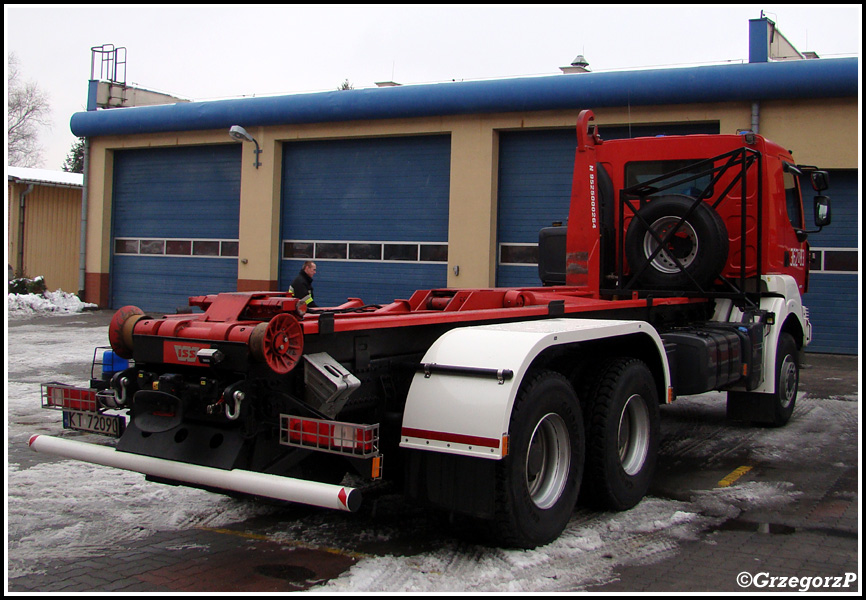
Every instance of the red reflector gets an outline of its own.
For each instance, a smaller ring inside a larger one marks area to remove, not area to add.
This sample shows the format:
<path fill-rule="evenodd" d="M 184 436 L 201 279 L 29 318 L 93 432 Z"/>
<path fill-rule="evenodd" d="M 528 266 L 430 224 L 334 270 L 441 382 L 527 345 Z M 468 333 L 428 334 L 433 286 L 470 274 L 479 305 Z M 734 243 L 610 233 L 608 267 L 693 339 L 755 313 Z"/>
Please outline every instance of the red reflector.
<path fill-rule="evenodd" d="M 48 408 L 57 408 L 93 412 L 97 412 L 98 408 L 97 402 L 96 391 L 89 388 L 78 388 L 70 386 L 56 385 L 43 385 L 43 407 Z"/>
<path fill-rule="evenodd" d="M 366 429 L 361 429 L 357 426 L 352 424 L 338 424 L 301 419 L 289 418 L 288 423 L 288 435 L 289 441 L 298 444 L 320 448 L 333 448 L 352 449 L 364 452 L 372 451 L 374 442 L 374 432 Z"/>
<path fill-rule="evenodd" d="M 330 443 L 332 435 L 333 426 L 326 423 L 319 423 L 307 420 L 295 419 L 289 419 L 289 439 L 294 442 L 319 447 L 330 447 Z"/>

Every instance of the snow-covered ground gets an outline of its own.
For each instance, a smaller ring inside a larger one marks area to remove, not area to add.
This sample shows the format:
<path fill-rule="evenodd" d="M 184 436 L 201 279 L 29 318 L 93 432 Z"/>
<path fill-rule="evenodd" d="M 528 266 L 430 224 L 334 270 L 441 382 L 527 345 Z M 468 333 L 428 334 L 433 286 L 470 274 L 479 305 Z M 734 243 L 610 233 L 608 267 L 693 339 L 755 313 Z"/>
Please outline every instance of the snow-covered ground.
<path fill-rule="evenodd" d="M 202 526 L 219 526 L 253 517 L 261 508 L 253 504 L 198 490 L 172 487 L 146 482 L 142 475 L 75 461 L 57 460 L 32 454 L 26 445 L 32 434 L 47 434 L 105 444 L 109 438 L 62 430 L 60 412 L 41 409 L 40 383 L 54 380 L 86 387 L 95 346 L 108 346 L 107 328 L 87 326 L 90 316 L 83 311 L 96 307 L 82 302 L 74 295 L 58 291 L 44 294 L 9 294 L 7 320 L 16 324 L 7 328 L 7 374 L 6 397 L 7 428 L 6 513 L 8 577 L 39 571 L 51 563 L 52 558 L 70 556 L 70 552 L 87 555 L 125 541 L 143 538 L 155 531 Z M 33 317 L 56 317 L 56 322 L 39 320 Z"/>
<path fill-rule="evenodd" d="M 86 385 L 94 346 L 107 346 L 106 327 L 93 325 L 96 314 L 79 314 L 84 309 L 66 296 L 45 299 L 9 297 L 7 320 L 7 449 L 6 492 L 7 574 L 9 578 L 42 571 L 55 558 L 106 554 L 130 541 L 159 532 L 205 526 L 218 527 L 259 516 L 283 515 L 285 509 L 226 497 L 197 490 L 146 482 L 139 474 L 37 455 L 26 448 L 30 434 L 41 433 L 107 444 L 108 439 L 62 430 L 60 413 L 41 409 L 39 382 L 55 380 Z M 330 593 L 361 592 L 545 592 L 580 589 L 614 579 L 618 565 L 649 564 L 678 552 L 682 542 L 700 539 L 708 529 L 747 510 L 777 510 L 798 499 L 801 493 L 790 482 L 744 479 L 743 483 L 695 491 L 682 500 L 648 497 L 631 511 L 607 514 L 578 509 L 565 533 L 555 542 L 533 551 L 503 550 L 445 538 L 430 550 L 412 553 L 370 552 L 341 576 L 313 589 Z M 761 460 L 790 459 L 815 453 L 838 437 L 857 434 L 857 402 L 809 399 L 801 397 L 798 409 L 807 413 L 782 429 L 747 434 L 752 453 Z M 407 534 L 370 520 L 354 521 L 320 512 L 303 513 L 265 533 L 273 540 L 354 550 L 371 539 L 385 541 Z M 681 442 L 682 452 L 711 442 L 727 448 L 739 442 L 735 433 L 720 427 L 702 441 L 686 432 Z M 701 407 L 700 401 L 686 398 L 677 401 L 687 410 Z M 31 319 L 44 314 L 63 314 L 55 319 Z M 800 443 L 808 435 L 808 448 Z"/>

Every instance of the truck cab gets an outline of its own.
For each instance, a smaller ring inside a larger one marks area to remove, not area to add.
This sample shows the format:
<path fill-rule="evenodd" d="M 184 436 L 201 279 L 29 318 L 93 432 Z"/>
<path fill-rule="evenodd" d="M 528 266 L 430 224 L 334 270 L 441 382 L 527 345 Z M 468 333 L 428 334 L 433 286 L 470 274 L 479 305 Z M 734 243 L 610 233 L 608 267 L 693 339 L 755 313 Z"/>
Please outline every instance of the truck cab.
<path fill-rule="evenodd" d="M 796 165 L 789 151 L 757 134 L 670 136 L 604 141 L 591 123 L 594 118 L 590 111 L 583 111 L 578 119 L 577 144 L 568 226 L 542 234 L 540 274 L 544 282 L 587 287 L 595 296 L 608 297 L 632 291 L 675 294 L 750 291 L 748 282 L 764 274 L 780 274 L 793 276 L 801 293 L 807 290 L 809 264 L 807 234 L 800 187 L 801 176 L 807 173 L 816 192 L 827 188 L 827 172 Z M 819 195 L 815 202 L 815 223 L 819 228 L 830 223 L 829 198 Z M 567 236 L 564 268 L 556 252 L 544 247 L 563 235 Z"/>

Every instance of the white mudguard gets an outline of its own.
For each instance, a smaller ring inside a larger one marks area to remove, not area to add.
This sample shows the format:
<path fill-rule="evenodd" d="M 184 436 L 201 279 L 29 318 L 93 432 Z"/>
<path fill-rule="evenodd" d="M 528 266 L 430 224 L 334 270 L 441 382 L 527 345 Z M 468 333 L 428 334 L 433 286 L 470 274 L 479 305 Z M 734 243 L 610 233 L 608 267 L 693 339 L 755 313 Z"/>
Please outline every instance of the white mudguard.
<path fill-rule="evenodd" d="M 662 341 L 655 329 L 646 322 L 634 321 L 559 318 L 535 321 L 468 327 L 452 330 L 440 337 L 425 354 L 422 365 L 430 365 L 426 372 L 422 369 L 415 375 L 408 394 L 402 424 L 401 447 L 501 460 L 506 452 L 508 428 L 512 409 L 521 381 L 535 358 L 544 350 L 552 346 L 638 334 L 649 336 L 654 341 L 664 366 L 665 390 L 670 386 L 670 375 Z M 466 369 L 459 373 L 447 367 Z"/>

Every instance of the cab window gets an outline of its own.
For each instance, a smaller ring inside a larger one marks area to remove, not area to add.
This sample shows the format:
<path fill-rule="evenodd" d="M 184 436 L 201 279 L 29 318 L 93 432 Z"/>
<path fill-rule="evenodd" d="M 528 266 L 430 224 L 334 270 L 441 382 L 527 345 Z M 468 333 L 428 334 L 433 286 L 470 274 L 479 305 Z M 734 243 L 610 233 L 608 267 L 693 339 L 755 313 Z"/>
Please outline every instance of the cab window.
<path fill-rule="evenodd" d="M 682 169 L 684 171 L 669 180 L 664 180 L 656 185 L 667 186 L 675 180 L 687 179 L 690 175 L 698 175 L 702 170 L 706 170 L 707 166 L 700 167 L 696 165 L 699 161 L 689 160 L 663 160 L 659 161 L 650 161 L 630 162 L 625 165 L 625 187 L 630 187 L 648 182 L 663 175 Z M 712 179 L 710 174 L 706 174 L 690 181 L 685 181 L 678 185 L 658 193 L 665 194 L 683 194 L 696 197 L 710 185 Z"/>
<path fill-rule="evenodd" d="M 790 222 L 795 229 L 803 229 L 804 225 L 800 191 L 799 186 L 798 169 L 789 163 L 785 163 L 783 171 L 783 175 L 785 191 L 787 214 Z"/>

